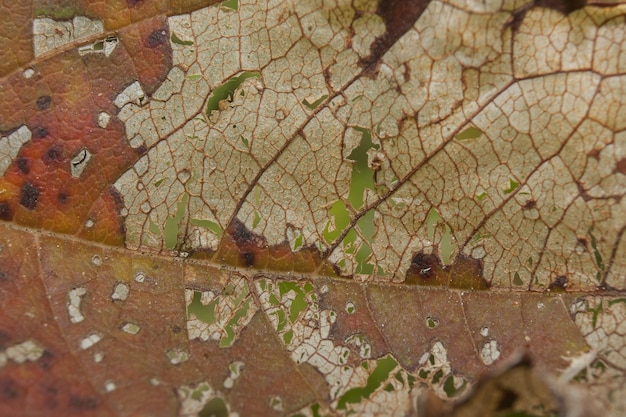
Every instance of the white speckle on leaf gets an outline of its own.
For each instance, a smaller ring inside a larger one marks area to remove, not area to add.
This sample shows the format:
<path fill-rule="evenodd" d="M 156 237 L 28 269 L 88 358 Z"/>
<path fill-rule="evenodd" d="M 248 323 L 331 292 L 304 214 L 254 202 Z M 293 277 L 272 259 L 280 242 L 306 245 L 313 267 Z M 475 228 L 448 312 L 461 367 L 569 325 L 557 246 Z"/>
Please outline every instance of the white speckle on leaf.
<path fill-rule="evenodd" d="M 9 359 L 19 364 L 23 363 L 27 361 L 35 361 L 39 359 L 43 355 L 44 349 L 35 341 L 30 339 L 18 344 L 8 347 L 4 353 L 7 359 Z"/>
<path fill-rule="evenodd" d="M 111 296 L 112 300 L 117 300 L 124 301 L 128 298 L 129 292 L 130 290 L 128 285 L 124 283 L 118 283 L 115 287 L 113 292 Z"/>
<path fill-rule="evenodd" d="M 173 365 L 177 365 L 186 361 L 189 359 L 189 353 L 179 349 L 174 349 L 173 350 L 169 350 L 166 354 L 169 359 L 171 364 Z"/>
<path fill-rule="evenodd" d="M 492 364 L 500 357 L 500 353 L 497 342 L 494 340 L 485 343 L 482 348 L 480 353 L 480 357 L 483 363 L 488 366 Z"/>
<path fill-rule="evenodd" d="M 120 109 L 127 104 L 131 103 L 140 106 L 144 105 L 148 101 L 145 93 L 141 85 L 137 80 L 124 89 L 120 94 L 115 98 L 114 103 Z"/>
<path fill-rule="evenodd" d="M 141 329 L 140 326 L 137 325 L 133 323 L 125 323 L 121 328 L 122 331 L 128 334 L 134 335 L 138 334 Z"/>
<path fill-rule="evenodd" d="M 68 292 L 68 312 L 70 319 L 71 323 L 78 323 L 84 320 L 84 316 L 82 314 L 80 310 L 80 306 L 83 298 L 86 293 L 86 289 L 82 287 L 78 287 L 73 289 Z"/>
<path fill-rule="evenodd" d="M 102 340 L 102 336 L 96 333 L 93 333 L 81 340 L 80 344 L 80 348 L 84 350 L 85 350 L 91 347 L 97 343 Z"/>

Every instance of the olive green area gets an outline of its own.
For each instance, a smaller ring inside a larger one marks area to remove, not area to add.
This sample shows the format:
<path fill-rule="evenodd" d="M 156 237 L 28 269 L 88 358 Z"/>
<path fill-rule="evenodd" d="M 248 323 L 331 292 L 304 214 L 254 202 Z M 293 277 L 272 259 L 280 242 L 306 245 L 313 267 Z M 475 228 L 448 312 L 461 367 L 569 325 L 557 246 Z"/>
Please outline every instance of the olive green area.
<path fill-rule="evenodd" d="M 372 394 L 388 379 L 391 372 L 398 364 L 391 356 L 387 356 L 378 360 L 376 367 L 369 376 L 365 387 L 352 388 L 339 398 L 337 406 L 338 411 L 346 409 L 347 404 L 355 404 L 360 402 L 364 399 L 369 399 L 370 395 Z"/>
<path fill-rule="evenodd" d="M 182 220 L 185 215 L 188 201 L 189 195 L 185 193 L 177 204 L 177 208 L 176 212 L 174 216 L 169 216 L 166 220 L 164 228 L 165 245 L 167 249 L 171 250 L 175 248 L 178 242 L 179 228 Z"/>
<path fill-rule="evenodd" d="M 185 46 L 190 46 L 194 44 L 194 42 L 190 41 L 186 41 L 182 40 L 174 33 L 171 34 L 171 39 L 172 43 Z"/>
<path fill-rule="evenodd" d="M 311 103 L 306 99 L 305 99 L 301 102 L 310 109 L 313 110 L 317 108 L 321 104 L 328 98 L 328 95 L 323 95 L 318 99 Z"/>
<path fill-rule="evenodd" d="M 201 302 L 202 293 L 198 291 L 194 291 L 191 303 L 187 306 L 187 319 L 190 320 L 192 313 L 199 320 L 210 325 L 217 324 L 225 334 L 220 340 L 220 347 L 230 347 L 234 343 L 237 331 L 242 325 L 242 321 L 248 314 L 253 302 L 247 285 L 240 289 L 230 284 L 225 287 L 223 292 L 206 305 Z M 216 314 L 216 307 L 221 303 L 226 303 L 225 298 L 230 298 L 227 303 L 233 306 L 232 309 L 224 309 L 229 317 L 221 317 L 225 313 L 219 310 Z"/>
<path fill-rule="evenodd" d="M 76 7 L 72 6 L 62 6 L 51 4 L 40 7 L 35 8 L 34 13 L 35 17 L 46 17 L 51 18 L 55 20 L 68 20 L 79 14 L 79 12 Z"/>
<path fill-rule="evenodd" d="M 504 194 L 509 194 L 519 187 L 520 183 L 512 179 L 509 179 L 509 187 L 503 190 Z"/>
<path fill-rule="evenodd" d="M 198 414 L 199 417 L 228 417 L 229 413 L 225 403 L 223 399 L 216 397 L 209 401 Z"/>
<path fill-rule="evenodd" d="M 368 164 L 368 151 L 371 149 L 379 149 L 379 145 L 373 143 L 370 130 L 364 128 L 356 127 L 354 129 L 362 134 L 361 140 L 358 146 L 354 148 L 347 158 L 353 162 L 350 189 L 348 199 L 352 207 L 358 210 L 364 205 L 364 194 L 366 189 L 375 190 L 374 171 Z"/>
<path fill-rule="evenodd" d="M 458 140 L 467 140 L 479 138 L 483 133 L 480 129 L 479 129 L 475 127 L 471 126 L 454 136 Z"/>
<path fill-rule="evenodd" d="M 231 78 L 220 86 L 214 89 L 208 101 L 206 111 L 207 117 L 210 117 L 212 112 L 221 110 L 219 104 L 221 100 L 226 100 L 231 103 L 233 102 L 235 93 L 244 81 L 250 78 L 261 78 L 261 74 L 258 72 L 247 71 L 249 72 L 244 72 L 237 76 Z"/>
<path fill-rule="evenodd" d="M 222 6 L 225 8 L 230 9 L 236 11 L 238 10 L 238 0 L 226 0 L 222 2 Z"/>
<path fill-rule="evenodd" d="M 193 225 L 205 228 L 211 231 L 216 235 L 218 239 L 221 239 L 223 234 L 223 230 L 220 226 L 220 225 L 216 223 L 209 220 L 195 219 L 191 219 L 190 222 Z"/>

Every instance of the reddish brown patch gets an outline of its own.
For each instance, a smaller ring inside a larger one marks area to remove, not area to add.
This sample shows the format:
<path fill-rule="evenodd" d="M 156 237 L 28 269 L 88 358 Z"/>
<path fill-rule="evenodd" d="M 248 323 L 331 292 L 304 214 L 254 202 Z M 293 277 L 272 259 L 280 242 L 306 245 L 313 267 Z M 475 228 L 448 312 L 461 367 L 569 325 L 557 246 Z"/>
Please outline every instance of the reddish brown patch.
<path fill-rule="evenodd" d="M 489 284 L 483 277 L 483 269 L 481 261 L 462 254 L 458 255 L 451 265 L 444 267 L 441 262 L 439 256 L 432 254 L 426 254 L 421 252 L 414 255 L 404 282 L 411 285 L 430 286 L 442 286 L 452 288 L 480 290 L 489 289 Z"/>
<path fill-rule="evenodd" d="M 305 247 L 293 253 L 288 242 L 276 245 L 268 245 L 264 238 L 248 230 L 243 223 L 235 219 L 226 230 L 223 237 L 219 249 L 213 254 L 199 253 L 193 254 L 197 258 L 209 258 L 216 262 L 237 266 L 279 271 L 316 272 L 324 275 L 333 276 L 337 275 L 335 268 L 322 258 L 320 253 L 315 247 Z"/>

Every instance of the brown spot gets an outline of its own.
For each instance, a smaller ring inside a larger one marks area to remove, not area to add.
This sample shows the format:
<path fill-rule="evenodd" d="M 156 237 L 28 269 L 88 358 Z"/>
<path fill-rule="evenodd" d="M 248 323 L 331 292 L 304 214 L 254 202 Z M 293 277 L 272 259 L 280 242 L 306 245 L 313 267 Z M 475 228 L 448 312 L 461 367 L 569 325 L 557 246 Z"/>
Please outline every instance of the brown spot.
<path fill-rule="evenodd" d="M 26 208 L 30 210 L 34 210 L 37 206 L 39 195 L 40 194 L 39 189 L 29 182 L 26 182 L 21 189 L 20 204 Z"/>
<path fill-rule="evenodd" d="M 48 130 L 44 127 L 34 127 L 32 131 L 32 135 L 33 139 L 40 139 L 45 137 L 49 134 Z"/>
<path fill-rule="evenodd" d="M 376 39 L 370 48 L 370 55 L 360 61 L 360 65 L 366 72 L 371 73 L 376 72 L 376 66 L 381 58 L 393 44 L 411 28 L 429 4 L 429 0 L 381 0 L 378 5 L 377 13 L 384 21 L 386 30 L 384 34 Z"/>
<path fill-rule="evenodd" d="M 622 158 L 622 159 L 618 161 L 616 165 L 615 172 L 620 173 L 626 175 L 626 158 Z"/>
<path fill-rule="evenodd" d="M 3 271 L 0 271 L 0 282 L 4 281 L 8 281 L 9 277 L 7 273 Z"/>
<path fill-rule="evenodd" d="M 7 377 L 0 379 L 0 398 L 6 400 L 10 400 L 14 399 L 18 397 L 22 394 L 20 388 L 12 378 Z"/>
<path fill-rule="evenodd" d="M 566 276 L 562 275 L 563 276 L 558 276 L 548 287 L 548 291 L 553 292 L 563 292 L 566 290 L 568 283 L 568 279 Z"/>
<path fill-rule="evenodd" d="M 168 32 L 166 28 L 159 28 L 151 33 L 148 37 L 145 42 L 146 47 L 150 48 L 154 48 L 163 44 L 168 41 Z"/>
<path fill-rule="evenodd" d="M 143 0 L 127 0 L 127 3 L 129 7 L 135 7 L 142 4 L 143 2 Z"/>
<path fill-rule="evenodd" d="M 17 166 L 18 170 L 24 174 L 28 174 L 30 171 L 29 162 L 30 161 L 26 158 L 21 157 L 17 159 Z"/>
<path fill-rule="evenodd" d="M 12 210 L 7 202 L 0 202 L 0 219 L 3 220 L 11 220 L 13 216 Z"/>
<path fill-rule="evenodd" d="M 415 274 L 425 280 L 436 277 L 437 273 L 442 270 L 442 266 L 439 259 L 436 255 L 431 254 L 427 254 L 420 252 L 413 257 L 411 264 L 407 272 L 407 276 Z"/>
<path fill-rule="evenodd" d="M 172 327 L 172 332 L 175 334 L 179 334 L 182 330 L 180 326 L 176 325 Z"/>
<path fill-rule="evenodd" d="M 587 191 L 580 182 L 577 182 L 577 187 L 580 195 L 584 202 L 587 202 L 591 200 L 592 198 L 587 192 Z"/>
<path fill-rule="evenodd" d="M 251 267 L 254 265 L 254 261 L 255 257 L 253 252 L 249 251 L 246 251 L 241 253 L 241 259 L 243 263 L 246 267 Z"/>
<path fill-rule="evenodd" d="M 560 12 L 564 14 L 568 14 L 576 10 L 583 8 L 586 4 L 586 0 L 539 0 L 536 4 L 541 7 L 552 9 Z"/>
<path fill-rule="evenodd" d="M 523 209 L 528 210 L 533 209 L 537 207 L 537 204 L 535 200 L 531 199 L 527 200 L 523 207 Z"/>
<path fill-rule="evenodd" d="M 82 410 L 90 410 L 94 409 L 98 407 L 98 402 L 95 398 L 83 397 L 74 395 L 70 397 L 69 402 L 70 407 L 75 409 Z"/>
<path fill-rule="evenodd" d="M 451 288 L 479 290 L 488 289 L 489 285 L 483 277 L 483 268 L 482 261 L 460 254 L 456 257 L 452 264 L 444 267 L 441 262 L 439 256 L 432 254 L 426 254 L 422 252 L 415 254 L 406 274 L 405 283 L 410 285 L 433 286 L 443 286 Z"/>
<path fill-rule="evenodd" d="M 64 152 L 63 148 L 59 145 L 55 144 L 50 147 L 42 157 L 43 162 L 47 165 L 60 162 L 64 160 Z"/>
<path fill-rule="evenodd" d="M 0 349 L 5 350 L 11 338 L 8 333 L 2 330 L 0 330 Z M 1 275 L 1 271 L 0 273 Z"/>
<path fill-rule="evenodd" d="M 38 109 L 42 111 L 46 110 L 50 107 L 51 101 L 51 97 L 47 95 L 45 96 L 41 96 L 37 98 L 36 103 Z"/>
<path fill-rule="evenodd" d="M 49 351 L 48 350 L 44 350 L 43 354 L 37 362 L 41 368 L 45 370 L 50 368 L 51 367 L 51 363 L 54 359 L 54 355 Z"/>

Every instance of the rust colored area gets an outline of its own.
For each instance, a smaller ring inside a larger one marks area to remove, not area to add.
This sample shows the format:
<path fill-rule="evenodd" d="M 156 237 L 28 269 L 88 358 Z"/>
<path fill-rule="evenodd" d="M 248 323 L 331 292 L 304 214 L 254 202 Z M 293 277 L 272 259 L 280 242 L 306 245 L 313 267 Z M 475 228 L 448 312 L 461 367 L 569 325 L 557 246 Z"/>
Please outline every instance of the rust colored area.
<path fill-rule="evenodd" d="M 110 189 L 111 184 L 138 159 L 142 151 L 132 149 L 128 144 L 123 123 L 115 116 L 119 110 L 113 103 L 117 95 L 132 82 L 139 81 L 148 94 L 154 91 L 166 77 L 172 65 L 170 43 L 163 40 L 168 30 L 165 17 L 158 17 L 124 29 L 119 32 L 120 44 L 109 58 L 99 54 L 79 55 L 76 50 L 71 50 L 39 63 L 30 78 L 25 78 L 20 71 L 0 82 L 0 98 L 5 108 L 7 117 L 0 121 L 0 130 L 4 136 L 24 125 L 32 132 L 32 139 L 24 145 L 0 182 L 0 215 L 2 219 L 33 227 L 74 234 L 112 244 L 123 244 L 123 219 L 119 216 L 120 200 Z M 85 150 L 91 155 L 81 175 L 72 175 L 72 159 Z M 106 125 L 99 125 L 99 116 L 102 112 L 108 114 L 110 119 Z M 152 48 L 144 47 L 147 42 Z"/>
<path fill-rule="evenodd" d="M 434 254 L 426 254 L 421 252 L 414 255 L 410 266 L 407 272 L 404 283 L 409 285 L 432 286 L 440 286 L 452 288 L 475 290 L 484 290 L 489 288 L 489 284 L 483 277 L 483 267 L 481 261 L 459 253 L 450 266 L 443 266 L 439 257 Z"/>
<path fill-rule="evenodd" d="M 314 272 L 326 276 L 337 276 L 337 272 L 333 266 L 321 257 L 320 251 L 313 247 L 305 247 L 293 253 L 288 242 L 277 245 L 268 245 L 264 238 L 248 230 L 243 223 L 235 218 L 225 232 L 218 249 L 214 254 L 194 253 L 195 258 L 208 258 L 216 262 L 235 266 L 278 271 L 296 271 L 306 273 Z"/>

